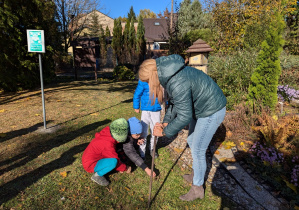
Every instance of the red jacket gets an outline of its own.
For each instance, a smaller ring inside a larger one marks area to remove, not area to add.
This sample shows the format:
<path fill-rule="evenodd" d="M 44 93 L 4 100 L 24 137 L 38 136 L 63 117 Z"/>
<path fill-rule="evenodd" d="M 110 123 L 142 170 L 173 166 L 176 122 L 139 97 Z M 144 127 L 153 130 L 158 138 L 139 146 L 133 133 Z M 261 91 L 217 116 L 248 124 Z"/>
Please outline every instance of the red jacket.
<path fill-rule="evenodd" d="M 82 163 L 85 170 L 90 173 L 94 173 L 94 169 L 97 163 L 100 159 L 107 158 L 116 158 L 118 161 L 117 165 L 115 169 L 118 171 L 125 171 L 126 169 L 126 165 L 120 161 L 120 160 L 117 153 L 116 152 L 116 144 L 118 143 L 111 135 L 109 125 L 102 130 L 98 133 L 95 134 L 95 138 L 92 140 L 83 153 L 82 159 Z"/>

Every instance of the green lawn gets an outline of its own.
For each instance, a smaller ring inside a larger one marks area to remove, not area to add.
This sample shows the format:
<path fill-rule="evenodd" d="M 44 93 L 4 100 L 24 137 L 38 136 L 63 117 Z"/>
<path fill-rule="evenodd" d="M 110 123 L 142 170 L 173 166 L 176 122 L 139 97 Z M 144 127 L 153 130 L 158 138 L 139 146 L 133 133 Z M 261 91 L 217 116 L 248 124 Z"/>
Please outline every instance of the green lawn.
<path fill-rule="evenodd" d="M 114 120 L 121 117 L 128 118 L 134 116 L 140 118 L 140 115 L 135 113 L 132 107 L 132 98 L 137 82 L 108 82 L 96 83 L 92 81 L 63 82 L 45 88 L 46 109 L 48 132 L 43 131 L 43 118 L 40 91 L 26 91 L 13 94 L 0 94 L 0 209 L 147 209 L 150 178 L 139 167 L 130 174 L 124 173 L 114 173 L 109 176 L 111 183 L 108 187 L 101 187 L 90 180 L 91 174 L 84 171 L 81 162 L 82 153 L 95 134 Z M 151 209 L 222 209 L 226 206 L 231 206 L 230 202 L 211 190 L 211 186 L 207 185 L 205 199 L 191 202 L 183 202 L 178 197 L 188 191 L 190 187 L 180 176 L 186 173 L 184 168 L 180 167 L 180 163 L 168 148 L 160 148 L 159 157 L 155 162 L 155 167 L 160 173 L 159 178 L 153 182 L 152 191 L 152 202 Z"/>

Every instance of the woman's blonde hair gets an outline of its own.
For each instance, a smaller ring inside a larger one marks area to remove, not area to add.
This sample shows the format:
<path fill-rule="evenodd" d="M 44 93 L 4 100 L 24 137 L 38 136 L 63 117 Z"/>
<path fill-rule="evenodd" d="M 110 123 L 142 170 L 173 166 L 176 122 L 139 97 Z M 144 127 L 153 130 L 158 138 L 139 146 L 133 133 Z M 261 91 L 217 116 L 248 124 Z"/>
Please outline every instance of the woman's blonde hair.
<path fill-rule="evenodd" d="M 139 79 L 144 82 L 146 82 L 149 84 L 150 96 L 152 106 L 155 102 L 157 97 L 159 103 L 162 104 L 163 100 L 163 88 L 160 84 L 157 71 L 156 60 L 154 59 L 147 59 L 140 65 L 139 70 Z"/>

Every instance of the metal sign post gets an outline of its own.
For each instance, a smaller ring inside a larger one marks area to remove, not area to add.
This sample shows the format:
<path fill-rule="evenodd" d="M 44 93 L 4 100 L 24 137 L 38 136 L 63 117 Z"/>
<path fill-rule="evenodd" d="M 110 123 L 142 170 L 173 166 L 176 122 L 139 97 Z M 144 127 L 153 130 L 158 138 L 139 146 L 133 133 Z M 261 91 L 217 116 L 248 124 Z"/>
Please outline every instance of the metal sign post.
<path fill-rule="evenodd" d="M 46 124 L 46 116 L 45 105 L 44 92 L 43 81 L 42 68 L 42 64 L 41 53 L 45 53 L 44 30 L 32 30 L 28 29 L 27 32 L 27 36 L 28 52 L 37 52 L 39 56 L 40 77 L 41 83 L 42 102 L 43 109 L 43 113 L 44 129 L 47 129 Z"/>

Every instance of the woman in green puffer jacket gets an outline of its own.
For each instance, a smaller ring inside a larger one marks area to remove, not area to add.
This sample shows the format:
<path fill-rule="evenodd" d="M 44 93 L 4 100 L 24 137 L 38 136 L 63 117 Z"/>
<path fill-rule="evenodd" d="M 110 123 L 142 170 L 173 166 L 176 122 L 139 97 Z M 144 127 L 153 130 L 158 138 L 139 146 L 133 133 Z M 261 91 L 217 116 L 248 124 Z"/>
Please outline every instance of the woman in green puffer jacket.
<path fill-rule="evenodd" d="M 144 61 L 141 65 L 139 71 L 139 80 L 149 83 L 150 93 L 153 97 L 153 101 L 157 98 L 161 104 L 163 100 L 163 91 L 162 86 L 166 90 L 169 96 L 169 107 L 166 113 L 162 124 L 156 124 L 154 131 L 154 135 L 159 137 L 164 136 L 171 137 L 175 135 L 189 123 L 189 133 L 187 141 L 191 149 L 193 161 L 193 172 L 189 175 L 184 175 L 184 179 L 194 183 L 187 194 L 180 196 L 180 200 L 191 201 L 198 198 L 202 199 L 204 195 L 203 183 L 206 170 L 206 159 L 205 154 L 208 146 L 215 132 L 224 119 L 226 111 L 226 98 L 219 87 L 208 75 L 197 69 L 185 65 L 184 59 L 180 56 L 175 54 L 174 55 L 166 56 L 156 59 L 149 59 Z"/>

